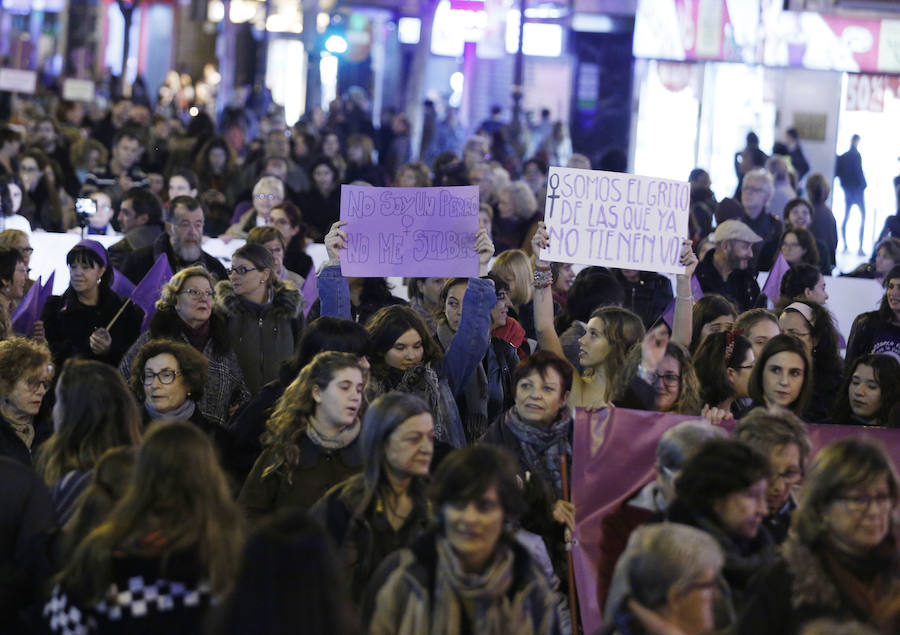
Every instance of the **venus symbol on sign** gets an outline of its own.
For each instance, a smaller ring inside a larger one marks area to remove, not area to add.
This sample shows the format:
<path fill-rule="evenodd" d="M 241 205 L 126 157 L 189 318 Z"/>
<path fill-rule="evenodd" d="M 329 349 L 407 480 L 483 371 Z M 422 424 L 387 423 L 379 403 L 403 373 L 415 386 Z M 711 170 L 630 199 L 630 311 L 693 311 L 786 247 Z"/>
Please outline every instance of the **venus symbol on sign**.
<path fill-rule="evenodd" d="M 548 218 L 552 218 L 554 208 L 555 200 L 561 197 L 556 192 L 559 186 L 559 175 L 555 173 L 550 175 L 548 183 L 552 192 L 546 196 L 550 201 L 550 208 L 548 212 Z"/>

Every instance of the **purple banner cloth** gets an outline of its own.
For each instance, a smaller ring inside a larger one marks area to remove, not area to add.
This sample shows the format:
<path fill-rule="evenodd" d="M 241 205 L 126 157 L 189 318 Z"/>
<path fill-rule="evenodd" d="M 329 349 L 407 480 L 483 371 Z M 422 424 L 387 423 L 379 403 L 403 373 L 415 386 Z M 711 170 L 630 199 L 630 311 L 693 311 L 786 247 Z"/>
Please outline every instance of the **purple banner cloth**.
<path fill-rule="evenodd" d="M 674 328 L 674 322 L 675 304 L 677 300 L 673 298 L 662 315 L 662 320 L 668 325 L 670 330 Z M 705 295 L 704 294 L 700 285 L 699 281 L 696 276 L 692 276 L 691 281 L 691 292 L 694 303 Z"/>
<path fill-rule="evenodd" d="M 613 408 L 590 413 L 580 408 L 576 413 L 572 467 L 572 499 L 576 512 L 576 543 L 573 554 L 580 612 L 585 633 L 597 633 L 602 625 L 602 617 L 597 596 L 597 571 L 601 556 L 602 520 L 628 496 L 653 479 L 657 441 L 667 429 L 682 421 L 695 420 L 700 417 Z M 809 424 L 807 428 L 812 441 L 812 457 L 822 446 L 850 435 L 873 438 L 883 443 L 895 464 L 900 463 L 900 430 L 867 427 Z M 722 425 L 730 431 L 737 422 L 729 421 Z"/>
<path fill-rule="evenodd" d="M 318 297 L 316 272 L 314 267 L 311 267 L 307 275 L 300 291 L 305 303 L 303 308 L 304 316 L 307 316 L 313 304 Z"/>
<path fill-rule="evenodd" d="M 34 326 L 34 322 L 38 319 L 38 309 L 39 299 L 42 289 L 40 277 L 31 287 L 18 304 L 11 315 L 10 320 L 13 331 L 18 335 L 26 337 L 31 335 Z"/>
<path fill-rule="evenodd" d="M 150 321 L 155 313 L 155 303 L 160 298 L 162 286 L 173 276 L 165 253 L 162 253 L 148 272 L 131 293 L 130 298 L 133 303 L 143 309 L 145 316 L 141 328 L 141 332 L 148 330 Z"/>
<path fill-rule="evenodd" d="M 123 274 L 113 266 L 113 278 L 110 289 L 121 298 L 125 299 L 129 298 L 134 291 L 135 285 Z"/>
<path fill-rule="evenodd" d="M 342 229 L 347 233 L 347 248 L 340 251 L 342 275 L 357 277 L 408 276 L 423 277 L 472 277 L 478 274 L 478 256 L 474 249 L 475 236 L 479 225 L 479 199 L 477 186 L 411 188 L 382 188 L 343 185 L 341 189 L 340 218 L 346 222 Z"/>
<path fill-rule="evenodd" d="M 779 299 L 781 282 L 784 274 L 791 268 L 781 252 L 778 256 L 772 267 L 761 291 L 774 303 Z"/>

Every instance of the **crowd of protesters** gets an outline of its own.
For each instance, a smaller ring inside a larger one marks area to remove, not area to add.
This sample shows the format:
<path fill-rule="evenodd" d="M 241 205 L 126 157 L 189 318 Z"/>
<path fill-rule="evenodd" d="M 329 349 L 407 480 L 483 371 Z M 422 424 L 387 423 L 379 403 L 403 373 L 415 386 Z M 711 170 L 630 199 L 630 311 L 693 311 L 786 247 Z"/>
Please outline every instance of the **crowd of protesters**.
<path fill-rule="evenodd" d="M 453 110 L 441 118 L 429 103 L 422 142 L 413 144 L 406 114 L 396 112 L 375 129 L 362 91 L 287 126 L 277 112 L 257 120 L 228 108 L 220 121 L 120 99 L 105 111 L 65 103 L 20 102 L 0 136 L 0 631 L 14 633 L 578 633 L 568 558 L 579 514 L 569 497 L 576 409 L 626 408 L 689 416 L 658 440 L 654 480 L 631 492 L 606 517 L 596 574 L 606 633 L 764 633 L 899 632 L 900 562 L 893 526 L 900 490 L 892 458 L 863 428 L 900 428 L 900 237 L 888 222 L 871 261 L 853 274 L 876 278 L 884 290 L 879 308 L 858 314 L 845 344 L 827 307 L 826 276 L 835 274 L 837 235 L 825 178 L 810 171 L 794 133 L 770 158 L 752 144 L 734 160 L 741 187 L 734 197 L 716 201 L 705 170 L 693 171 L 690 222 L 674 283 L 657 273 L 545 262 L 539 255 L 551 240 L 542 218 L 549 165 L 609 169 L 621 161 L 615 152 L 597 164 L 573 151 L 564 126 L 543 113 L 538 123 L 510 125 L 499 107 L 467 137 Z M 339 264 L 348 239 L 339 216 L 341 183 L 407 187 L 478 185 L 477 277 L 409 278 L 403 293 L 383 278 L 345 278 Z M 10 317 L 30 287 L 31 237 L 37 231 L 82 233 L 66 257 L 70 283 L 24 334 L 14 332 Z M 138 284 L 162 256 L 171 270 L 150 320 L 116 291 L 117 275 Z M 858 433 L 813 451 L 811 424 L 858 426 Z M 756 273 L 775 266 L 780 254 L 788 266 L 777 298 L 761 293 Z M 203 249 L 210 237 L 243 242 L 226 266 Z M 323 241 L 329 259 L 316 268 L 306 248 Z M 309 307 L 300 289 L 316 276 L 318 299 Z M 93 235 L 121 236 L 107 249 Z"/>

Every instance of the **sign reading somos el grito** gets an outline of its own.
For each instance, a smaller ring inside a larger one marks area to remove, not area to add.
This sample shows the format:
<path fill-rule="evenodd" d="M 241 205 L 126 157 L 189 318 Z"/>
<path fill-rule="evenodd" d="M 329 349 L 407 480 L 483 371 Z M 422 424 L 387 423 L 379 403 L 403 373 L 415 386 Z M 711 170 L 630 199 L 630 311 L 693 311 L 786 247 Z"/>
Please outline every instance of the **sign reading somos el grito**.
<path fill-rule="evenodd" d="M 690 185 L 684 182 L 620 173 L 551 167 L 548 178 L 545 221 L 550 236 L 549 247 L 542 251 L 541 258 L 550 261 L 670 273 L 683 273 L 684 267 L 678 263 L 682 240 L 687 237 L 690 196 Z"/>
<path fill-rule="evenodd" d="M 343 185 L 341 189 L 340 218 L 348 223 L 342 227 L 347 234 L 346 248 L 341 253 L 341 267 L 343 275 L 357 277 L 406 276 L 419 277 L 472 277 L 478 274 L 478 256 L 474 249 L 475 236 L 478 229 L 479 195 L 477 186 L 410 188 L 383 188 Z"/>

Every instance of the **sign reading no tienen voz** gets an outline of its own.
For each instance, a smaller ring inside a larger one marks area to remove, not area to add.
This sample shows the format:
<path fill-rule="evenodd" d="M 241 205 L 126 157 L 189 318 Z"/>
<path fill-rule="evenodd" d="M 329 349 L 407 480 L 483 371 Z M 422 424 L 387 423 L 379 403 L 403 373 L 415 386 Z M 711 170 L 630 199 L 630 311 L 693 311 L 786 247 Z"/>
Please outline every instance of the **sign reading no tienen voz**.
<path fill-rule="evenodd" d="M 551 261 L 670 273 L 683 273 L 684 267 L 679 264 L 681 241 L 687 237 L 690 202 L 690 184 L 683 182 L 621 173 L 550 167 L 548 179 L 545 220 L 550 237 L 549 247 L 542 251 L 541 258 Z"/>

